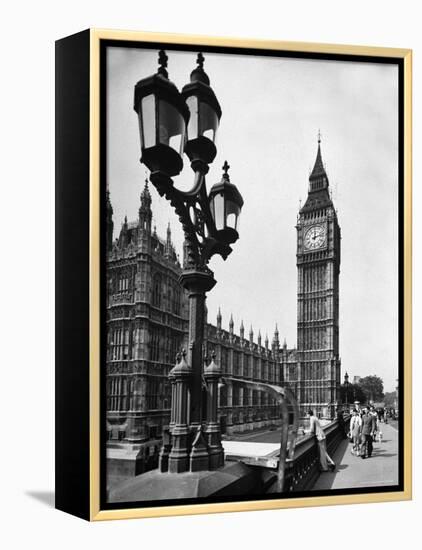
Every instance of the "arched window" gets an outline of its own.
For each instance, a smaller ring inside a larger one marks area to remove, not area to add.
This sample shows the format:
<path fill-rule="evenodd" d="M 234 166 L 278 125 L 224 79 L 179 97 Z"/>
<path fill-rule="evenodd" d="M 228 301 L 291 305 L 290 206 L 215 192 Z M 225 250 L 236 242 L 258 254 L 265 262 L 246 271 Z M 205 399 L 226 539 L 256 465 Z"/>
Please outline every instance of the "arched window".
<path fill-rule="evenodd" d="M 156 274 L 153 279 L 152 296 L 152 305 L 155 307 L 161 307 L 161 293 L 162 295 L 161 286 L 161 276 L 160 274 Z"/>
<path fill-rule="evenodd" d="M 180 289 L 176 287 L 174 290 L 173 297 L 173 313 L 177 315 L 180 315 L 181 301 L 181 294 Z"/>
<path fill-rule="evenodd" d="M 160 361 L 160 329 L 157 327 L 150 327 L 150 338 L 149 343 L 150 353 L 150 357 L 149 357 L 151 361 Z"/>

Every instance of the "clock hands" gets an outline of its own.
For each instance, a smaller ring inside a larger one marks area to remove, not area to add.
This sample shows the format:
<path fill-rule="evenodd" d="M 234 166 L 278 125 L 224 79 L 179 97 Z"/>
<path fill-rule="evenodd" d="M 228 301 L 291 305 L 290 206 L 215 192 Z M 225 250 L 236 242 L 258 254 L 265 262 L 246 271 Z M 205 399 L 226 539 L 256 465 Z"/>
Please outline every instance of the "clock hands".
<path fill-rule="evenodd" d="M 308 231 L 305 236 L 305 241 L 308 248 L 316 248 L 321 245 L 324 239 L 325 232 L 323 227 L 317 226 L 315 227 L 311 227 Z"/>

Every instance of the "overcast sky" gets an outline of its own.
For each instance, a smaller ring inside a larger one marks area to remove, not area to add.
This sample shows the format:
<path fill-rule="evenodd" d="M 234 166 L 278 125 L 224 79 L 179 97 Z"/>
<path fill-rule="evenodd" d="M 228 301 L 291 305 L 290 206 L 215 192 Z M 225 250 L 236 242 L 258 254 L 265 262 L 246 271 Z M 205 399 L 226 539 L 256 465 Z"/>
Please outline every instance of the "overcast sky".
<path fill-rule="evenodd" d="M 237 333 L 242 318 L 247 334 L 252 323 L 256 340 L 259 328 L 264 342 L 266 332 L 271 340 L 277 322 L 282 342 L 285 336 L 289 347 L 296 347 L 296 221 L 300 200 L 306 200 L 309 174 L 316 157 L 318 128 L 322 136 L 322 152 L 342 233 L 340 288 L 340 352 L 343 376 L 346 369 L 350 376 L 376 374 L 383 377 L 386 391 L 393 391 L 397 377 L 398 207 L 398 67 L 385 64 L 360 63 L 217 54 L 205 54 L 205 68 L 223 111 L 217 142 L 218 153 L 207 177 L 208 189 L 221 179 L 221 165 L 228 159 L 231 179 L 245 199 L 239 226 L 240 237 L 227 261 L 214 257 L 210 263 L 218 283 L 208 296 L 209 321 L 214 322 L 220 305 L 223 317 L 223 325 L 226 329 L 232 312 Z M 114 212 L 115 238 L 126 213 L 130 222 L 136 219 L 146 168 L 139 163 L 140 149 L 137 115 L 133 110 L 133 88 L 137 81 L 157 71 L 157 51 L 108 47 L 108 101 L 107 112 L 108 180 Z M 150 185 L 154 220 L 158 234 L 163 237 L 169 221 L 176 249 L 182 254 L 183 237 L 179 223 L 172 210 Z M 181 90 L 195 65 L 196 53 L 167 51 L 169 77 Z M 185 156 L 185 168 L 175 181 L 183 190 L 191 186 L 193 173 Z"/>

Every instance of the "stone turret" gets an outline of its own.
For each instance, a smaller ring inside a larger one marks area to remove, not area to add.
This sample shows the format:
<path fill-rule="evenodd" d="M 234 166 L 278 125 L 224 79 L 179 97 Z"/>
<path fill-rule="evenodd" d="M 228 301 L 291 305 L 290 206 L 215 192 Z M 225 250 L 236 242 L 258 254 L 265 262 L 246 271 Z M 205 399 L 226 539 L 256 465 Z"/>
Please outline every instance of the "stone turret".
<path fill-rule="evenodd" d="M 141 229 L 146 231 L 151 232 L 151 227 L 152 215 L 151 204 L 152 200 L 148 185 L 148 180 L 145 180 L 144 188 L 140 196 L 140 200 L 141 204 L 139 210 L 139 220 Z"/>
<path fill-rule="evenodd" d="M 128 242 L 128 225 L 127 216 L 125 215 L 124 221 L 120 232 L 119 241 L 119 246 L 120 248 L 124 248 L 127 246 Z"/>
<path fill-rule="evenodd" d="M 111 251 L 113 244 L 113 232 L 114 228 L 113 217 L 113 210 L 110 198 L 110 192 L 107 186 L 106 197 L 106 235 L 107 251 Z"/>
<path fill-rule="evenodd" d="M 280 348 L 279 333 L 277 323 L 276 325 L 274 335 L 272 343 L 272 348 L 273 354 L 278 355 Z"/>
<path fill-rule="evenodd" d="M 166 236 L 165 253 L 165 257 L 169 259 L 172 253 L 172 249 L 171 232 L 170 221 L 168 224 Z"/>
<path fill-rule="evenodd" d="M 217 318 L 217 333 L 218 337 L 221 333 L 222 327 L 222 317 L 220 308 L 218 309 Z"/>

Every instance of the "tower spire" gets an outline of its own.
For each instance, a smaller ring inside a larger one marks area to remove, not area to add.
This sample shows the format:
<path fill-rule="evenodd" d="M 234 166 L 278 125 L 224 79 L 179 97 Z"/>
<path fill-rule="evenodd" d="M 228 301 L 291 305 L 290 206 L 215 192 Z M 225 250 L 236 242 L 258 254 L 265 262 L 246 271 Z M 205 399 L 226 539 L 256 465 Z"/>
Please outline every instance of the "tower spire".
<path fill-rule="evenodd" d="M 322 160 L 321 147 L 321 134 L 319 129 L 318 131 L 318 146 L 317 153 L 313 169 L 309 177 L 310 186 L 308 191 L 314 191 L 326 188 L 328 188 L 328 179 L 324 165 Z"/>
<path fill-rule="evenodd" d="M 309 177 L 309 182 L 308 195 L 304 205 L 299 207 L 299 215 L 305 214 L 316 210 L 320 210 L 333 206 L 329 191 L 329 181 L 322 158 L 321 147 L 321 134 L 319 130 L 317 140 L 318 144 L 316 157 L 314 165 Z"/>

